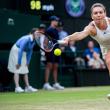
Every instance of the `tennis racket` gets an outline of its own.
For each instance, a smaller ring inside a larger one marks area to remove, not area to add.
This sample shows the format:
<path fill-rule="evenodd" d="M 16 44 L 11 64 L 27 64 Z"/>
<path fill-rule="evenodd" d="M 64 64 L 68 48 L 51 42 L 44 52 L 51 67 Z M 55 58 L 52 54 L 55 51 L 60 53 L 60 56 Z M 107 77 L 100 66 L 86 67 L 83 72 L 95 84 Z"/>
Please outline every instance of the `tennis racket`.
<path fill-rule="evenodd" d="M 56 45 L 63 45 L 65 42 L 62 40 L 57 40 L 52 38 L 47 34 L 42 33 L 40 32 L 36 32 L 35 35 L 36 35 L 35 40 L 37 44 L 40 48 L 42 50 L 46 52 L 51 52 Z"/>

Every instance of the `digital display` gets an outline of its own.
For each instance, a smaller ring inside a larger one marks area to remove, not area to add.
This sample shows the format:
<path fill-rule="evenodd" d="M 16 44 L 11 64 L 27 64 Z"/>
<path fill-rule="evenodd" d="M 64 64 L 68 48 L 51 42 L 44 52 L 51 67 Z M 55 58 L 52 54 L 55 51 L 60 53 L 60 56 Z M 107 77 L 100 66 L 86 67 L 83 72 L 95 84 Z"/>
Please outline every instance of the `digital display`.
<path fill-rule="evenodd" d="M 30 10 L 34 10 L 39 11 L 40 10 L 49 12 L 50 11 L 54 11 L 54 5 L 52 4 L 42 4 L 44 3 L 40 0 L 30 0 Z"/>
<path fill-rule="evenodd" d="M 41 1 L 37 0 L 39 1 L 31 0 L 30 3 L 30 9 L 33 10 L 41 10 Z"/>
<path fill-rule="evenodd" d="M 45 14 L 50 14 L 48 13 L 52 14 L 51 13 L 53 14 L 55 10 L 55 4 L 54 6 L 55 2 L 54 0 L 19 0 L 18 6 L 19 10 L 26 13 L 35 14 L 35 15 L 38 14 L 40 15 Z"/>
<path fill-rule="evenodd" d="M 44 16 L 56 15 L 61 17 L 66 18 L 71 16 L 72 17 L 78 17 L 87 18 L 91 16 L 89 11 L 91 6 L 94 2 L 91 0 L 0 0 L 0 8 L 3 9 L 3 8 L 5 9 L 9 9 L 17 11 L 28 14 Z M 107 7 L 109 7 L 110 3 L 110 0 L 101 0 L 101 4 L 102 3 Z M 107 8 L 107 12 L 109 12 L 109 8 Z M 97 2 L 100 2 L 100 0 L 97 0 Z"/>
<path fill-rule="evenodd" d="M 23 13 L 35 15 L 41 16 L 41 19 L 44 20 L 48 20 L 51 15 L 56 15 L 62 17 L 60 16 L 64 16 L 66 15 L 65 8 L 65 0 L 18 0 L 18 9 L 16 9 Z"/>

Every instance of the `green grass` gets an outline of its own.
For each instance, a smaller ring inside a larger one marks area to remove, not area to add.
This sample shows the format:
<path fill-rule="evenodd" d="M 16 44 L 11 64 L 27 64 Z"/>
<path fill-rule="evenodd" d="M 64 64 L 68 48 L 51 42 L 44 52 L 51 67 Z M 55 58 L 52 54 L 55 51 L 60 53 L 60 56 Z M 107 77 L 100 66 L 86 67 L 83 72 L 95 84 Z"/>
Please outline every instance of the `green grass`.
<path fill-rule="evenodd" d="M 108 86 L 104 87 L 105 86 L 101 87 L 91 87 L 73 88 L 69 88 L 62 91 L 49 91 L 39 90 L 38 92 L 34 93 L 23 93 L 19 94 L 12 92 L 14 93 L 0 93 L 0 110 L 110 110 L 110 102 L 107 98 L 106 96 L 109 92 L 110 94 L 110 87 Z"/>

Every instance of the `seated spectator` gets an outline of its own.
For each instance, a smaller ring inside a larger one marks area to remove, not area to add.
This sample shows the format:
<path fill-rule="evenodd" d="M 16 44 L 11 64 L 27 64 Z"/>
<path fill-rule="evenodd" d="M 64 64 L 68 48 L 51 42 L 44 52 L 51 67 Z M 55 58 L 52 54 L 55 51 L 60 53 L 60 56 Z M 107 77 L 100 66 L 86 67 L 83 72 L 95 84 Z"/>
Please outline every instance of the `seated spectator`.
<path fill-rule="evenodd" d="M 85 60 L 81 57 L 76 57 L 75 60 L 76 67 L 77 69 L 81 69 L 85 68 Z"/>
<path fill-rule="evenodd" d="M 65 30 L 64 29 L 63 22 L 61 21 L 59 21 L 57 29 L 58 29 L 59 40 L 60 40 L 66 37 L 67 35 L 68 37 L 68 32 Z M 65 48 L 64 46 L 60 46 L 60 48 L 63 52 Z"/>
<path fill-rule="evenodd" d="M 64 24 L 60 21 L 58 25 L 58 29 L 59 39 L 62 39 L 66 37 L 67 35 L 68 37 L 68 32 L 64 30 L 63 25 Z"/>
<path fill-rule="evenodd" d="M 63 54 L 64 63 L 68 66 L 69 70 L 72 69 L 73 70 L 75 68 L 85 68 L 85 61 L 82 57 L 77 54 L 78 53 L 77 48 L 75 44 L 75 42 L 71 41 L 70 41 L 68 46 L 66 46 Z"/>
<path fill-rule="evenodd" d="M 93 41 L 89 41 L 88 43 L 88 47 L 89 48 L 85 49 L 84 53 L 84 57 L 85 57 L 87 63 L 87 67 L 95 69 L 96 68 L 105 68 L 105 65 L 103 61 L 100 57 L 100 49 L 96 47 L 94 47 L 94 42 Z"/>
<path fill-rule="evenodd" d="M 93 59 L 88 63 L 92 63 L 88 65 L 92 66 L 93 69 L 101 69 L 102 67 L 102 69 L 106 68 L 106 67 L 104 62 L 96 52 L 93 53 Z"/>

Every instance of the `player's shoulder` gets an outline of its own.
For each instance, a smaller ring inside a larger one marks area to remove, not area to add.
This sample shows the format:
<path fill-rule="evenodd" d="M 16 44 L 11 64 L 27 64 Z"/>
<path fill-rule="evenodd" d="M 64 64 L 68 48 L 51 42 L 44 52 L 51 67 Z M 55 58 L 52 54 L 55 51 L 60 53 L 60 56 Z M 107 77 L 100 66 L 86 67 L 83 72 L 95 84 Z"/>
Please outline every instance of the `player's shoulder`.
<path fill-rule="evenodd" d="M 90 31 L 90 35 L 93 36 L 97 35 L 96 34 L 96 30 L 95 26 L 94 21 L 92 21 L 84 28 L 87 29 Z"/>
<path fill-rule="evenodd" d="M 96 27 L 95 26 L 94 21 L 92 21 L 87 25 L 90 26 L 92 28 Z"/>
<path fill-rule="evenodd" d="M 84 30 L 89 30 L 90 31 L 94 29 L 95 28 L 95 24 L 94 26 L 93 22 L 91 22 L 86 26 L 85 26 Z"/>

